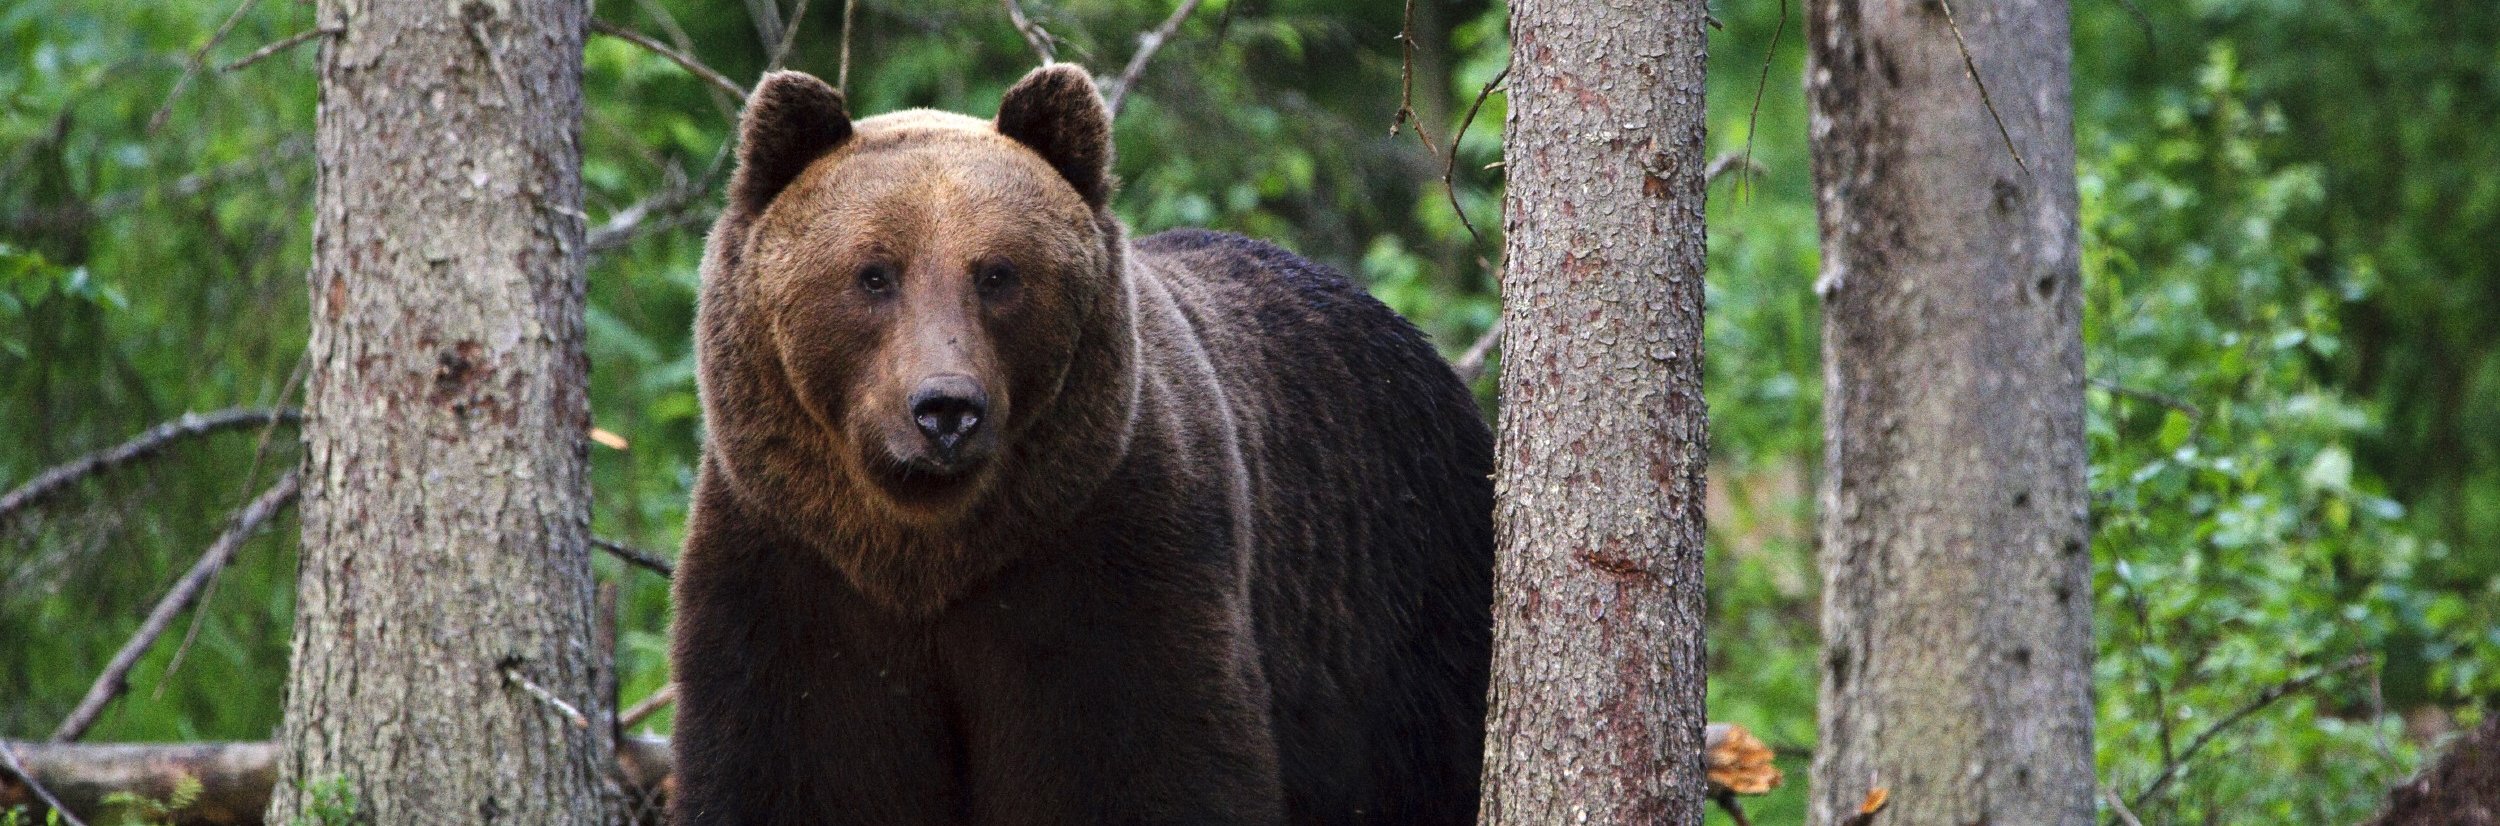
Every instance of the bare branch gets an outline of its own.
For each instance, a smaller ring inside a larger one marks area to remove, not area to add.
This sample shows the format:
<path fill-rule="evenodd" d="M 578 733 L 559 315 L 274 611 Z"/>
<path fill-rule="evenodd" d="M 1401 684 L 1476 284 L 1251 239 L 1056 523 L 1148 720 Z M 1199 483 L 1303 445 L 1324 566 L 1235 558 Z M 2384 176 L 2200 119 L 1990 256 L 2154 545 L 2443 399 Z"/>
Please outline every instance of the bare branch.
<path fill-rule="evenodd" d="M 1017 0 L 1002 0 L 1012 24 L 1040 59 L 1043 65 L 1049 65 L 1056 62 L 1052 36 L 1039 25 L 1027 17 Z"/>
<path fill-rule="evenodd" d="M 1156 28 L 1140 35 L 1138 49 L 1120 75 L 1112 84 L 1106 95 L 1107 106 L 1115 117 L 1121 110 L 1127 96 L 1153 57 L 1168 41 L 1182 24 L 1201 4 L 1203 0 L 1182 0 L 1178 7 Z"/>
<path fill-rule="evenodd" d="M 238 60 L 220 66 L 218 70 L 221 74 L 235 72 L 322 36 L 333 36 L 345 32 L 342 27 L 326 26 L 306 30 L 269 44 Z"/>
<path fill-rule="evenodd" d="M 1993 102 L 1987 87 L 1978 70 L 1954 14 L 1949 0 L 1938 0 L 1965 65 L 1966 71 L 1977 87 L 1984 105 L 1996 125 L 2008 153 L 2023 172 L 2028 173 L 2028 167 L 2011 138 L 2010 133 Z"/>
<path fill-rule="evenodd" d="M 625 729 L 632 728 L 673 703 L 676 698 L 676 684 L 669 683 L 629 709 L 620 718 L 619 727 Z"/>
<path fill-rule="evenodd" d="M 777 70 L 784 67 L 786 59 L 794 45 L 799 30 L 810 5 L 810 0 L 799 0 L 791 16 L 771 54 L 767 71 Z"/>
<path fill-rule="evenodd" d="M 178 616 L 192 605 L 203 587 L 263 525 L 298 496 L 299 474 L 292 470 L 240 511 L 189 571 L 160 600 L 128 642 L 115 655 L 81 701 L 50 738 L 53 742 L 72 742 L 84 734 L 101 715 L 107 706 L 127 688 L 128 674 Z"/>
<path fill-rule="evenodd" d="M 499 666 L 499 671 L 508 684 L 520 688 L 557 713 L 577 730 L 588 730 L 592 723 L 580 710 L 529 678 L 520 671 L 517 663 L 507 662 Z"/>
<path fill-rule="evenodd" d="M 670 60 L 699 78 L 743 101 L 747 94 L 746 89 L 725 75 L 689 55 L 638 32 L 601 20 L 593 19 L 590 26 L 594 32 L 627 41 Z"/>
<path fill-rule="evenodd" d="M 1393 117 L 1388 133 L 1394 138 L 1402 125 L 1412 122 L 1419 140 L 1425 147 L 1427 154 L 1437 153 L 1431 137 L 1413 107 L 1413 71 L 1415 52 L 1413 29 L 1414 0 L 1406 0 L 1402 15 L 1401 31 L 1398 37 L 1401 44 L 1401 104 Z M 1455 157 L 1455 138 L 1452 153 Z"/>
<path fill-rule="evenodd" d="M 1510 67 L 1506 65 L 1493 78 L 1489 79 L 1470 105 L 1465 115 L 1455 130 L 1449 143 L 1448 154 L 1442 179 L 1451 205 L 1475 244 L 1481 244 L 1481 238 L 1459 201 L 1454 182 L 1457 156 L 1463 137 L 1487 99 L 1506 78 Z"/>
<path fill-rule="evenodd" d="M 1754 95 L 1748 117 L 1748 128 L 1743 155 L 1743 164 L 1739 169 L 1749 174 L 1760 167 L 1753 159 L 1754 142 L 1761 105 L 1767 93 L 1768 80 L 1789 15 L 1788 0 L 1780 0 L 1778 22 L 1769 45 L 1766 49 L 1756 91 Z"/>
<path fill-rule="evenodd" d="M 848 79 L 851 63 L 851 48 L 856 16 L 857 0 L 844 0 L 838 70 L 836 85 L 837 91 L 847 97 L 848 93 Z"/>
<path fill-rule="evenodd" d="M 202 414 L 186 414 L 178 419 L 160 424 L 116 447 L 90 454 L 43 471 L 26 483 L 0 497 L 0 522 L 5 522 L 19 512 L 59 493 L 72 484 L 88 476 L 111 471 L 133 462 L 153 456 L 177 441 L 225 431 L 279 422 L 294 423 L 300 420 L 300 412 L 290 408 L 268 409 L 243 409 L 237 408 Z"/>
<path fill-rule="evenodd" d="M 2110 785 L 2103 783 L 2098 787 L 2104 802 L 2109 805 L 2113 813 L 2113 821 L 2128 826 L 2145 826 L 2142 822 Z"/>
<path fill-rule="evenodd" d="M 2165 763 L 2153 781 L 2130 801 L 2133 807 L 2142 807 L 2167 787 L 2194 756 L 2220 734 L 2282 698 L 2305 690 L 2327 677 L 2358 669 L 2376 662 L 2370 654 L 2357 654 L 2339 663 L 2318 669 L 2269 687 L 2238 709 L 2209 726 L 2192 739 L 2173 761 Z M 2120 822 L 2114 815 L 2110 822 L 2114 826 Z"/>
<path fill-rule="evenodd" d="M 1704 173 L 1705 185 L 1713 185 L 1727 174 L 1740 171 L 1748 175 L 1767 173 L 1767 169 L 1744 152 L 1738 151 L 1723 153 L 1713 158 L 1707 165 Z"/>
<path fill-rule="evenodd" d="M 62 821 L 70 826 L 85 826 L 36 776 L 25 768 L 17 756 L 15 744 L 0 742 L 0 761 L 5 761 L 5 768 L 22 782 L 34 797 L 59 815 Z"/>
<path fill-rule="evenodd" d="M 2201 407 L 2178 397 L 2157 392 L 2128 387 L 2107 379 L 2093 378 L 2089 380 L 2091 386 L 2119 396 L 2135 399 L 2178 411 L 2192 419 L 2201 420 L 2206 415 Z"/>
<path fill-rule="evenodd" d="M 1498 318 L 1463 354 L 1452 363 L 1452 368 L 1462 383 L 1471 385 L 1483 374 L 1490 351 L 1499 344 L 1504 330 L 1504 321 Z"/>
<path fill-rule="evenodd" d="M 151 117 L 147 129 L 148 134 L 153 135 L 161 131 L 168 120 L 175 102 L 205 67 L 208 53 L 234 30 L 258 0 L 242 0 L 213 34 L 196 49 L 164 101 Z"/>
<path fill-rule="evenodd" d="M 661 557 L 626 545 L 602 538 L 593 537 L 590 541 L 593 546 L 629 564 L 657 573 L 665 578 L 673 578 L 673 565 Z"/>

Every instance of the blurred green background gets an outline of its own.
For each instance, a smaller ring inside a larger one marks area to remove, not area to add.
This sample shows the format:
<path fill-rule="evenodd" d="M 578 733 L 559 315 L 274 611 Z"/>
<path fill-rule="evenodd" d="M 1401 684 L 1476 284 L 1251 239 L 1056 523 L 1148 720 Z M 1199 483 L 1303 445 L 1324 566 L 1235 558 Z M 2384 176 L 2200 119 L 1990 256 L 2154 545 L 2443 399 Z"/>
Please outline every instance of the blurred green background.
<path fill-rule="evenodd" d="M 2086 0 L 2072 10 L 2087 285 L 2102 780 L 2132 798 L 2195 737 L 2274 686 L 2364 653 L 2372 667 L 2337 673 L 2223 731 L 2138 812 L 2148 823 L 2353 821 L 2500 695 L 2500 166 L 2500 11 L 2486 0 Z M 189 410 L 292 404 L 305 324 L 315 54 L 299 48 L 229 73 L 219 67 L 316 24 L 309 2 L 11 0 L 0 7 L 0 487 Z M 1498 2 L 1416 2 L 1412 91 L 1416 125 L 1390 133 L 1401 99 L 1401 2 L 1209 0 L 1152 63 L 1119 119 L 1119 211 L 1141 232 L 1205 225 L 1269 238 L 1356 276 L 1456 355 L 1495 318 L 1503 94 L 1491 94 L 1455 153 L 1456 198 L 1483 237 L 1470 237 L 1440 183 L 1457 123 L 1507 57 Z M 1712 413 L 1710 717 L 1748 725 L 1782 752 L 1789 785 L 1748 803 L 1757 823 L 1798 823 L 1815 727 L 1817 597 L 1812 504 L 1820 437 L 1815 228 L 1801 84 L 1803 8 L 1721 1 L 1712 6 L 1709 144 L 1713 157 L 1753 158 L 1711 184 L 1707 377 Z M 161 594 L 241 505 L 297 458 L 293 431 L 199 439 L 0 526 L 0 737 L 46 736 Z M 670 554 L 678 542 L 700 428 L 688 339 L 702 230 L 718 197 L 707 193 L 591 261 L 589 333 L 594 421 L 629 444 L 593 450 L 597 534 Z M 264 739 L 275 726 L 291 625 L 294 525 L 284 520 L 251 544 L 149 658 L 89 740 Z M 587 51 L 586 206 L 595 227 L 646 198 L 708 179 L 733 106 L 674 64 L 618 39 L 594 36 Z M 858 6 L 850 90 L 855 113 L 926 105 L 983 114 L 1035 58 L 993 1 L 871 0 Z M 746 4 L 608 0 L 598 17 L 682 46 L 746 82 L 769 60 Z M 1027 0 L 1066 58 L 1113 74 L 1169 5 L 1101 0 Z M 601 557 L 599 575 L 620 588 L 619 661 L 627 704 L 665 682 L 666 583 Z M 831 78 L 838 70 L 840 0 L 816 0 L 800 23 L 791 65 Z M 195 54 L 232 15 L 233 26 L 186 84 Z"/>

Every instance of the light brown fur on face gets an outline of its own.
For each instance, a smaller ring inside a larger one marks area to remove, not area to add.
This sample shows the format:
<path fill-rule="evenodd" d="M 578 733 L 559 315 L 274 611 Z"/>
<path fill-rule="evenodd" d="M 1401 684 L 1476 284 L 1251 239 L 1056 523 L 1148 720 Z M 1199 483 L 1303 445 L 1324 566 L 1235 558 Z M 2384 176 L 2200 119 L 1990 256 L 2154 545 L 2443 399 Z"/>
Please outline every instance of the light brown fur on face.
<path fill-rule="evenodd" d="M 1118 226 L 1077 181 L 1102 193 L 1109 178 L 1085 165 L 1109 161 L 1098 149 L 1055 159 L 989 121 L 918 109 L 850 123 L 821 81 L 784 73 L 760 87 L 741 136 L 749 146 L 822 153 L 802 166 L 771 158 L 744 158 L 730 208 L 715 228 L 698 328 L 716 464 L 741 492 L 791 517 L 794 531 L 815 540 L 871 591 L 883 590 L 873 569 L 890 566 L 894 601 L 934 605 L 955 587 L 993 566 L 963 558 L 985 526 L 1004 527 L 1054 500 L 1013 479 L 1103 463 L 1100 435 L 1066 435 L 1123 413 L 1127 333 Z M 978 405 L 949 421 L 974 422 L 956 439 L 925 432 L 922 404 L 953 400 Z M 1083 398 L 1069 398 L 1070 372 L 1082 367 L 1095 373 Z M 1062 92 L 1045 76 L 1008 102 Z M 1083 112 L 1054 114 L 1050 124 L 1085 123 Z M 1034 141 L 1052 147 L 1054 131 Z"/>

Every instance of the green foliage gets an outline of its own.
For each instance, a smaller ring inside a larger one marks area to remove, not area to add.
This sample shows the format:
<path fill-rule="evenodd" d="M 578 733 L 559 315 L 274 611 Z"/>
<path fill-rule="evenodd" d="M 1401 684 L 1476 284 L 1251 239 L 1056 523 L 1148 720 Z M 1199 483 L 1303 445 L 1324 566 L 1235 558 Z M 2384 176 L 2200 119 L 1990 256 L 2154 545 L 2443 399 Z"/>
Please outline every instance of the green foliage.
<path fill-rule="evenodd" d="M 2354 820 L 2427 751 L 2391 714 L 2445 709 L 2469 720 L 2500 691 L 2500 508 L 2500 434 L 2500 288 L 2488 246 L 2500 233 L 2499 163 L 2500 10 L 2486 3 L 2141 0 L 2154 40 L 2123 3 L 2076 4 L 2076 80 L 2086 254 L 2100 656 L 2101 770 L 2116 791 L 2137 792 L 2191 739 L 2273 686 L 2367 652 L 2385 667 L 2332 675 L 2223 731 L 2143 813 L 2148 820 Z M 305 333 L 315 48 L 300 48 L 231 74 L 214 68 L 316 23 L 309 4 L 255 3 L 182 81 L 234 4 L 18 0 L 0 5 L 0 487 L 189 410 L 293 404 Z M 1355 276 L 1455 354 L 1496 319 L 1505 93 L 1491 92 L 1449 161 L 1460 119 L 1508 58 L 1499 3 L 1416 3 L 1413 125 L 1388 133 L 1401 96 L 1401 2 L 1209 0 L 1157 57 L 1119 119 L 1117 208 L 1140 234 L 1190 224 L 1265 236 Z M 1710 716 L 1747 725 L 1781 751 L 1789 786 L 1748 804 L 1758 823 L 1800 822 L 1819 674 L 1813 507 L 1821 393 L 1816 227 L 1802 94 L 1803 3 L 1719 3 L 1710 46 L 1709 154 L 1750 153 L 1763 172 L 1712 184 L 1705 367 L 1712 417 Z M 613 38 L 592 37 L 585 52 L 585 207 L 595 228 L 674 187 L 701 190 L 690 211 L 654 211 L 625 245 L 591 258 L 588 329 L 594 423 L 631 444 L 592 452 L 595 533 L 653 550 L 677 547 L 701 434 L 689 337 L 700 253 L 735 104 L 669 61 Z M 296 451 L 292 432 L 199 439 L 0 528 L 0 734 L 48 733 L 166 586 Z M 144 659 L 92 740 L 266 738 L 276 725 L 293 605 L 293 526 L 280 524 L 244 548 L 185 626 Z M 992 0 L 866 1 L 853 39 L 850 101 L 861 114 L 921 105 L 984 113 L 1035 58 Z M 753 79 L 771 59 L 743 14 L 691 0 L 599 4 L 600 18 L 684 45 L 732 78 Z M 1170 5 L 1136 0 L 1026 0 L 1067 58 L 1113 73 Z M 619 589 L 619 684 L 628 703 L 666 684 L 666 583 L 602 558 L 597 573 Z M 788 63 L 832 79 L 838 72 L 839 4 L 817 0 Z M 332 777 L 305 823 L 353 823 L 353 789 Z"/>
<path fill-rule="evenodd" d="M 348 778 L 342 775 L 335 775 L 330 777 L 311 780 L 303 784 L 301 788 L 311 799 L 306 808 L 291 820 L 289 826 L 355 826 L 363 822 L 357 793 Z"/>
<path fill-rule="evenodd" d="M 101 800 L 105 806 L 119 809 L 121 814 L 120 826 L 158 826 L 172 823 L 174 814 L 196 802 L 202 791 L 201 782 L 195 777 L 185 774 L 179 777 L 167 796 L 161 800 L 148 798 L 133 792 L 119 791 L 108 794 Z"/>
<path fill-rule="evenodd" d="M 13 806 L 4 812 L 0 812 L 0 826 L 34 826 L 27 806 Z M 63 822 L 61 814 L 58 810 L 47 810 L 42 821 L 43 826 L 60 826 Z"/>

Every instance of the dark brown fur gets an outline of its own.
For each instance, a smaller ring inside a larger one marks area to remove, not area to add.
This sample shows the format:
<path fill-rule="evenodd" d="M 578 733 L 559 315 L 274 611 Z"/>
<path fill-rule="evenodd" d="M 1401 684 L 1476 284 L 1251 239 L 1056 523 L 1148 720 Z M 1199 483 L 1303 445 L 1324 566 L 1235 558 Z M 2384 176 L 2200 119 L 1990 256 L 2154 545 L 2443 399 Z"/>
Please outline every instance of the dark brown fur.
<path fill-rule="evenodd" d="M 1110 117 L 1081 69 L 1039 69 L 1007 94 L 996 123 L 918 110 L 849 123 L 838 96 L 809 76 L 781 72 L 761 84 L 742 127 L 741 171 L 708 252 L 697 342 L 709 434 L 676 592 L 678 823 L 1469 823 L 1474 815 L 1489 635 L 1490 439 L 1466 391 L 1411 326 L 1338 276 L 1264 243 L 1194 230 L 1129 242 L 1109 210 Z M 931 375 L 960 376 L 986 390 L 988 414 L 958 461 L 932 459 L 903 400 Z"/>

